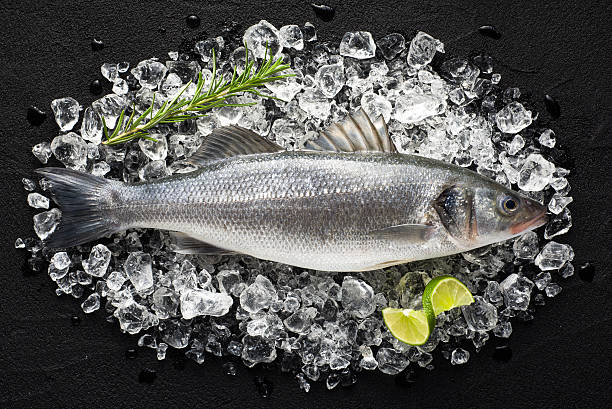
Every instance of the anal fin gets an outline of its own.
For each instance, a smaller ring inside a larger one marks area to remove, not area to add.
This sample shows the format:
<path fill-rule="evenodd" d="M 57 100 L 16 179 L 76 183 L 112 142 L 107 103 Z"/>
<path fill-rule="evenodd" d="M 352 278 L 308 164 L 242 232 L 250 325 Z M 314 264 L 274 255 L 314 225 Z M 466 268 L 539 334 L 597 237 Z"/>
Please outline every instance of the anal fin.
<path fill-rule="evenodd" d="M 233 251 L 224 249 L 217 247 L 181 232 L 170 232 L 170 235 L 173 241 L 175 252 L 181 254 L 196 254 L 219 255 L 226 255 L 239 254 Z"/>

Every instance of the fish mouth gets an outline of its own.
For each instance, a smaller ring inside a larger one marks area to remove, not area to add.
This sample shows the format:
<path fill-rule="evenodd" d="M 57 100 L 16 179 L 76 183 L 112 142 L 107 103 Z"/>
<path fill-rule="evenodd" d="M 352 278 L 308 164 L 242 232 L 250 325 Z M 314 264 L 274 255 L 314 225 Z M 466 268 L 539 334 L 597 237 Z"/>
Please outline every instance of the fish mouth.
<path fill-rule="evenodd" d="M 548 223 L 549 218 L 547 214 L 544 212 L 538 216 L 524 222 L 518 223 L 510 227 L 510 233 L 514 235 L 515 234 L 519 234 L 526 231 L 535 229 L 544 225 Z"/>

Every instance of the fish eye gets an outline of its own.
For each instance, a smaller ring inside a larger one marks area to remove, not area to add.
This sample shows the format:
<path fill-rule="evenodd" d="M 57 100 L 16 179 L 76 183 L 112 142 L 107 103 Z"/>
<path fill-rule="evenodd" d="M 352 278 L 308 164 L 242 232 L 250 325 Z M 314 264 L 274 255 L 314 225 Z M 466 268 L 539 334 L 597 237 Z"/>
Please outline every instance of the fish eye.
<path fill-rule="evenodd" d="M 505 196 L 500 199 L 500 204 L 499 206 L 503 214 L 510 215 L 517 211 L 519 207 L 519 201 L 517 198 L 507 195 L 509 196 Z"/>

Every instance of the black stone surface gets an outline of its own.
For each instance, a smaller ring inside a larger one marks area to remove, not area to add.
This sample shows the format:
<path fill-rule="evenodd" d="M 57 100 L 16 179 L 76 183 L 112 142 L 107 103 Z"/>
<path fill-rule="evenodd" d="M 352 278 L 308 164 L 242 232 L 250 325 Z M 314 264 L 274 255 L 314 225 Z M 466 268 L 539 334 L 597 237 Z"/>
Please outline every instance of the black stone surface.
<path fill-rule="evenodd" d="M 612 322 L 610 158 L 612 118 L 612 66 L 609 36 L 612 6 L 608 1 L 568 1 L 557 4 L 529 1 L 497 2 L 435 0 L 328 3 L 336 9 L 334 21 L 327 23 L 316 18 L 309 2 L 281 0 L 252 2 L 154 1 L 63 1 L 3 1 L 0 10 L 3 43 L 0 70 L 1 164 L 0 207 L 2 214 L 0 281 L 0 408 L 71 407 L 353 407 L 604 407 L 612 400 L 610 383 Z M 557 238 L 574 246 L 577 266 L 590 261 L 587 271 L 563 281 L 563 292 L 537 309 L 533 322 L 516 324 L 506 350 L 500 351 L 492 341 L 463 366 L 453 367 L 438 355 L 434 372 L 417 369 L 398 379 L 378 373 L 362 373 L 354 386 L 327 391 L 322 383 L 313 384 L 310 394 L 300 391 L 294 378 L 275 369 L 238 367 L 237 376 L 227 376 L 222 364 L 226 361 L 209 356 L 202 366 L 183 359 L 181 352 L 169 351 L 167 360 L 158 362 L 153 351 L 145 348 L 133 353 L 137 337 L 121 334 L 116 324 L 106 323 L 103 311 L 84 317 L 76 299 L 55 296 L 54 286 L 45 273 L 27 273 L 25 252 L 12 248 L 15 238 L 33 236 L 31 218 L 35 211 L 26 207 L 21 177 L 31 177 L 39 163 L 30 153 L 31 145 L 57 136 L 58 129 L 51 117 L 36 128 L 26 120 L 29 105 L 50 112 L 50 100 L 70 95 L 86 106 L 97 98 L 88 91 L 91 81 L 100 77 L 100 65 L 105 62 L 137 61 L 154 56 L 162 58 L 199 32 L 218 36 L 225 21 L 239 21 L 243 29 L 263 18 L 275 25 L 315 23 L 320 39 L 337 41 L 349 30 L 369 30 L 376 39 L 394 31 L 411 38 L 420 29 L 444 41 L 449 56 L 465 56 L 481 49 L 494 57 L 504 85 L 514 85 L 532 93 L 537 110 L 555 131 L 560 144 L 576 164 L 570 179 L 574 201 L 570 206 L 575 224 L 570 234 Z M 561 105 L 561 117 L 552 120 L 544 107 L 544 94 L 549 94 Z M 492 24 L 502 35 L 498 41 L 479 34 L 477 28 Z M 201 26 L 194 30 L 186 26 L 185 15 L 200 15 Z M 95 38 L 104 42 L 104 49 L 92 52 L 91 41 Z M 260 378 L 271 384 L 262 395 Z M 80 325 L 72 325 L 74 315 L 82 317 Z"/>

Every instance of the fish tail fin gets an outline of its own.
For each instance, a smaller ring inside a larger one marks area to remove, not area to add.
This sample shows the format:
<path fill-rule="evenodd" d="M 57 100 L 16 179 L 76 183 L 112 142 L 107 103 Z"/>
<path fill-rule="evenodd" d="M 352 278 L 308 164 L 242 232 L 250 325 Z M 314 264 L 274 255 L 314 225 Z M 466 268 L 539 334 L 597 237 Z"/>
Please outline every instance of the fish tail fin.
<path fill-rule="evenodd" d="M 60 207 L 62 213 L 60 223 L 56 230 L 45 242 L 49 246 L 54 248 L 61 247 L 70 247 L 82 244 L 108 235 L 124 229 L 121 224 L 110 210 L 110 205 L 119 198 L 117 188 L 123 185 L 121 182 L 109 180 L 71 169 L 49 167 L 36 170 L 36 173 L 51 181 L 50 191 L 53 199 Z"/>

